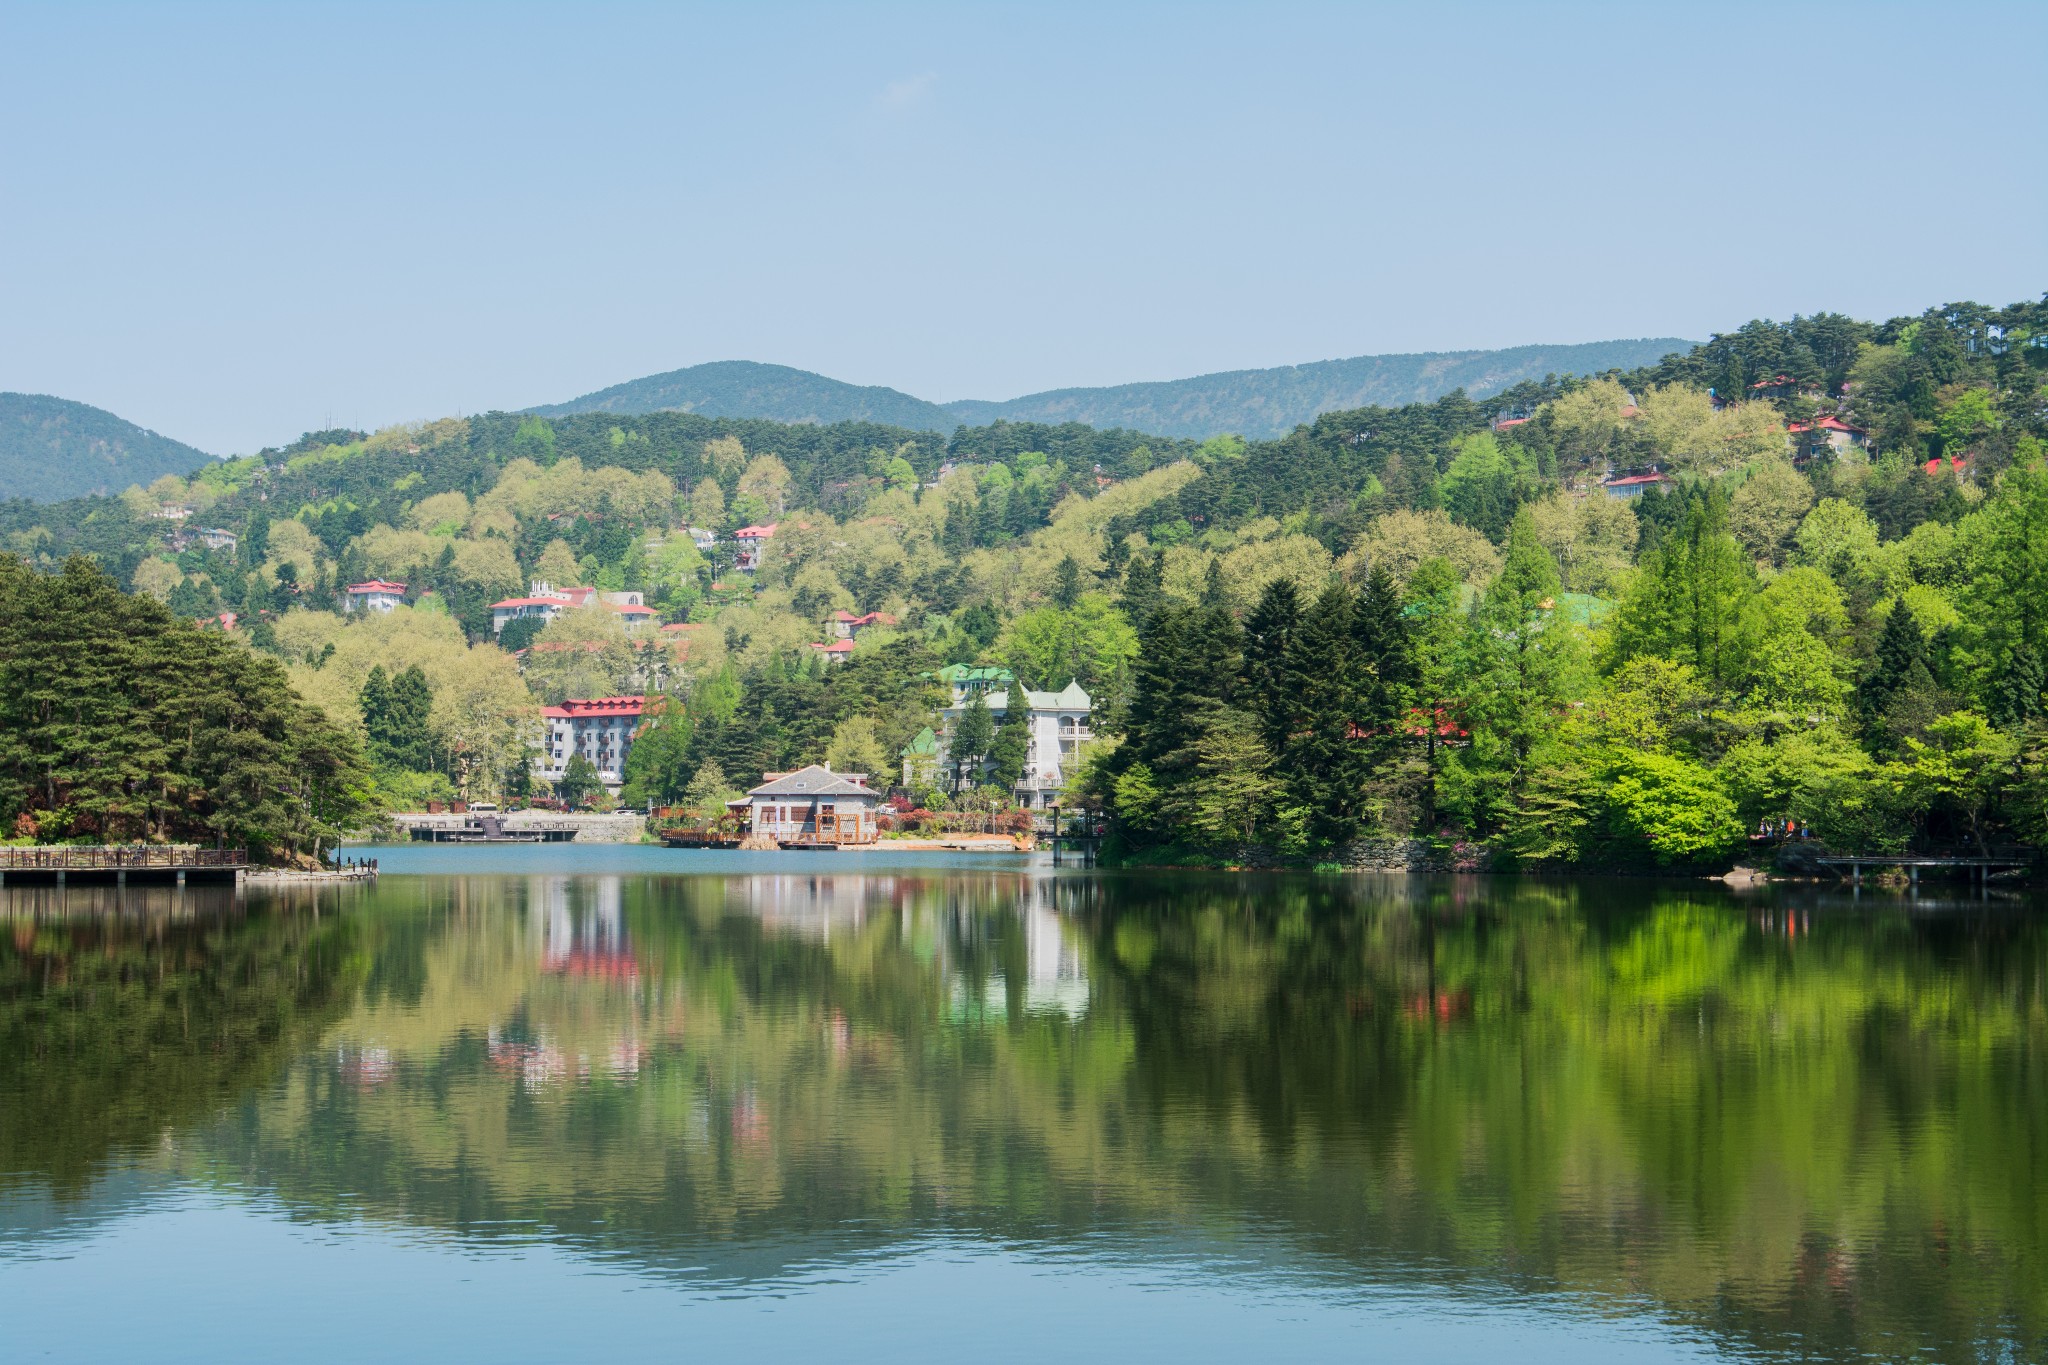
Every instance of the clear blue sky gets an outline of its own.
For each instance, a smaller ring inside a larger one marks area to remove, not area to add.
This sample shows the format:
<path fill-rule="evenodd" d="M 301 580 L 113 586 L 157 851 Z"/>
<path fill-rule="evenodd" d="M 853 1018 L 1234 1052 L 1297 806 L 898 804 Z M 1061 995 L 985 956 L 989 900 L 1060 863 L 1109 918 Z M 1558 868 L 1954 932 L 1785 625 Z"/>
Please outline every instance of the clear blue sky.
<path fill-rule="evenodd" d="M 1877 318 L 1963 297 L 2001 304 L 2048 289 L 2048 127 L 2038 103 L 2048 52 L 2048 4 L 1188 6 L 121 6 L 0 4 L 0 386 L 85 400 L 218 453 L 282 442 L 327 420 L 362 426 L 558 400 L 623 379 L 718 358 L 772 360 L 944 401 L 1385 352 L 1656 335 L 1702 336 L 1752 318 L 1829 309 Z"/>

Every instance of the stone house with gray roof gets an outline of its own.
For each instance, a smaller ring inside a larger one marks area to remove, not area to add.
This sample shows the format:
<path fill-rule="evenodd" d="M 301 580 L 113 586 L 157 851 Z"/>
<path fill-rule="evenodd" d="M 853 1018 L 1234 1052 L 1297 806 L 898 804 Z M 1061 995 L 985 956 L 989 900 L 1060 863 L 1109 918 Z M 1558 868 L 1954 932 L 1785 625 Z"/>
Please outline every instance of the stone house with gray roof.
<path fill-rule="evenodd" d="M 836 773 L 825 765 L 811 765 L 793 772 L 764 774 L 765 782 L 746 793 L 752 834 L 772 838 L 782 845 L 833 845 L 873 843 L 879 836 L 877 813 L 883 794 L 868 785 L 866 773 Z"/>

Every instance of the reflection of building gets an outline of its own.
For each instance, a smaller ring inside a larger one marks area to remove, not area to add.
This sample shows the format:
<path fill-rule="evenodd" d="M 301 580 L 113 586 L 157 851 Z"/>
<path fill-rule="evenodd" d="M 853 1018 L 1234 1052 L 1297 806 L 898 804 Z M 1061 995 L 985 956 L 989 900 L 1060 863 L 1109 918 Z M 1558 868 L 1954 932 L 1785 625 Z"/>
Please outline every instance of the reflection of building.
<path fill-rule="evenodd" d="M 1067 924 L 1051 906 L 1033 899 L 1024 906 L 1028 973 L 1024 1005 L 1027 1012 L 1051 1012 L 1078 1018 L 1086 1014 L 1091 991 L 1078 937 L 1066 934 Z"/>
<path fill-rule="evenodd" d="M 558 706 L 545 707 L 542 712 L 546 729 L 542 751 L 535 764 L 535 774 L 544 781 L 557 781 L 565 774 L 570 757 L 580 753 L 596 767 L 603 783 L 613 789 L 623 784 L 627 756 L 647 700 L 644 694 L 593 699 L 568 699 Z"/>
<path fill-rule="evenodd" d="M 862 925 L 871 910 L 889 908 L 898 890 L 897 878 L 853 874 L 803 875 L 736 877 L 727 882 L 728 904 L 742 904 L 764 924 L 784 931 L 829 940 L 835 928 L 844 929 Z"/>
<path fill-rule="evenodd" d="M 631 961 L 625 933 L 622 904 L 623 878 L 607 876 L 596 878 L 538 877 L 528 880 L 528 919 L 545 970 L 562 972 L 579 953 L 586 961 L 607 957 Z"/>

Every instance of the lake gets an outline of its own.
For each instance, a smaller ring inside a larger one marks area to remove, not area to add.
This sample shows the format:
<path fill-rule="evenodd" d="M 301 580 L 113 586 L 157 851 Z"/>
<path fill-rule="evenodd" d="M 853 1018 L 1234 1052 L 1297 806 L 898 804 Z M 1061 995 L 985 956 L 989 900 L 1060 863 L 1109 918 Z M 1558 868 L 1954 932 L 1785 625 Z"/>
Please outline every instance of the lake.
<path fill-rule="evenodd" d="M 571 1360 L 618 1354 L 704 1360 L 1395 1359 L 1404 1361 L 2021 1360 L 2048 1358 L 2048 974 L 2041 903 L 1628 881 L 1096 873 L 995 855 L 725 854 L 578 846 L 384 849 L 378 885 L 290 891 L 0 890 L 0 1360 Z"/>

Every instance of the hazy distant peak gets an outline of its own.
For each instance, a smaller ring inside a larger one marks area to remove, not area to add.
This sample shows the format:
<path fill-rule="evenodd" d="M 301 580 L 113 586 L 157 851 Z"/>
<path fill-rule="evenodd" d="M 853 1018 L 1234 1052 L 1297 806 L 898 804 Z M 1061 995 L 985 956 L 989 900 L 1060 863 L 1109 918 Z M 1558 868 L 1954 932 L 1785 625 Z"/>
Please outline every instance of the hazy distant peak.
<path fill-rule="evenodd" d="M 164 474 L 187 475 L 207 464 L 211 457 L 203 451 L 140 427 L 100 408 L 48 395 L 0 392 L 0 497 L 17 497 L 46 502 L 96 493 L 116 493 L 132 484 L 146 485 Z"/>
<path fill-rule="evenodd" d="M 767 419 L 795 423 L 868 421 L 918 429 L 949 431 L 956 425 L 943 408 L 887 387 L 853 385 L 787 366 L 739 360 L 707 363 L 629 381 L 561 403 L 527 409 L 537 415 L 556 416 L 595 411 L 632 415 L 674 409 L 711 417 Z"/>
<path fill-rule="evenodd" d="M 1367 356 L 1114 386 L 1057 389 L 1003 401 L 961 400 L 937 405 L 888 387 L 852 385 L 791 367 L 747 361 L 713 362 L 622 383 L 566 402 L 528 409 L 549 416 L 598 411 L 632 414 L 675 409 L 707 416 L 800 422 L 869 421 L 941 432 L 998 421 L 1069 422 L 1199 439 L 1229 431 L 1257 439 L 1276 437 L 1329 411 L 1430 401 L 1460 386 L 1477 398 L 1553 372 L 1586 374 L 1651 365 L 1671 353 L 1689 351 L 1694 343 L 1672 337 L 1498 349 Z"/>

